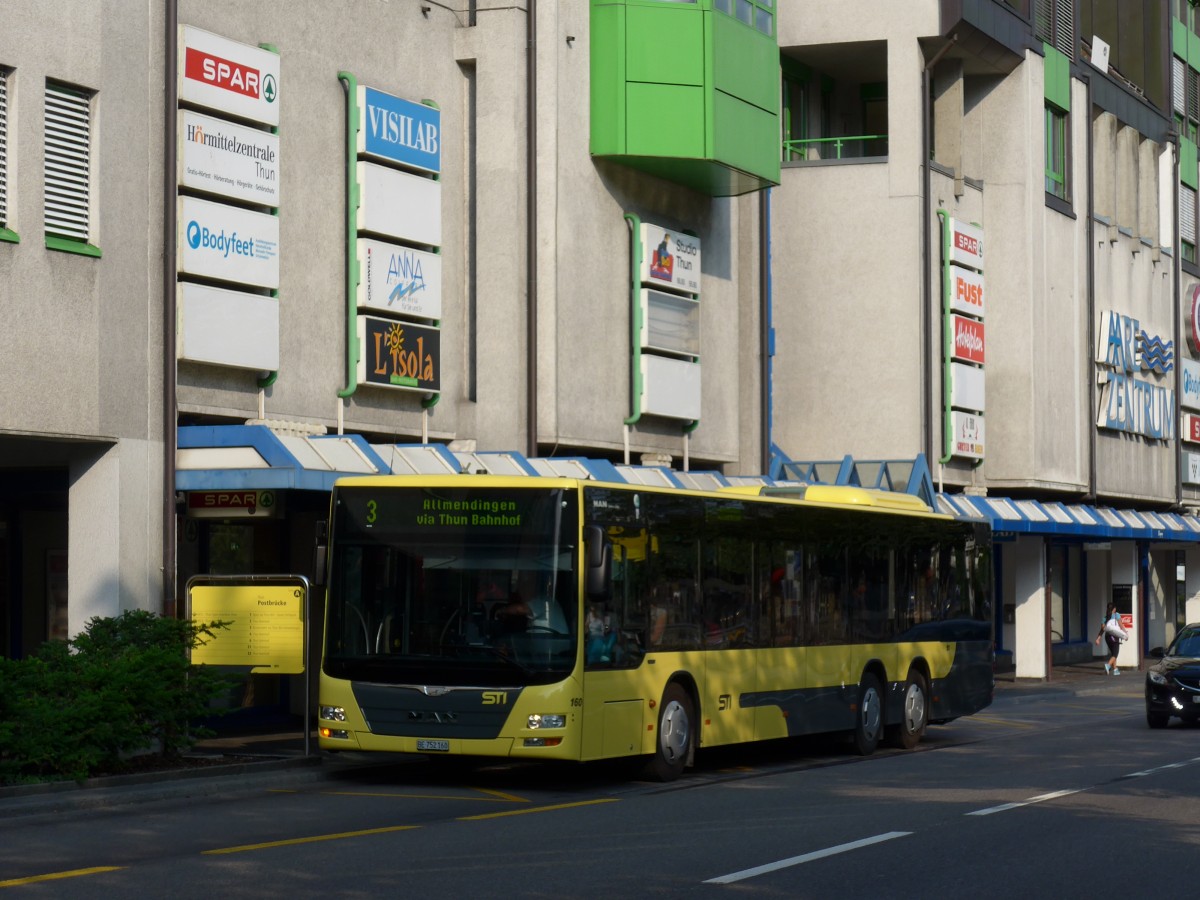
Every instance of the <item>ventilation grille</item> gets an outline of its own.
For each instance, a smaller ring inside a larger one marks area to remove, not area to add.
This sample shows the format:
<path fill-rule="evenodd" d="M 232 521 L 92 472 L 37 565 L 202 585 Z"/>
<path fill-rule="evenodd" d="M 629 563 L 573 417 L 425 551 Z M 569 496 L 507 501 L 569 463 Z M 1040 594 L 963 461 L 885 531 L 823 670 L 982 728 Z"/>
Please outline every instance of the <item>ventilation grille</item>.
<path fill-rule="evenodd" d="M 1179 201 L 1180 235 L 1182 240 L 1191 244 L 1196 245 L 1196 191 L 1184 185 L 1180 185 Z"/>
<path fill-rule="evenodd" d="M 45 232 L 87 241 L 89 237 L 90 187 L 90 99 L 76 92 L 48 84 L 45 96 Z"/>
<path fill-rule="evenodd" d="M 7 114 L 7 94 L 8 72 L 0 68 L 0 227 L 6 226 L 8 221 L 7 212 L 7 133 L 8 129 Z"/>

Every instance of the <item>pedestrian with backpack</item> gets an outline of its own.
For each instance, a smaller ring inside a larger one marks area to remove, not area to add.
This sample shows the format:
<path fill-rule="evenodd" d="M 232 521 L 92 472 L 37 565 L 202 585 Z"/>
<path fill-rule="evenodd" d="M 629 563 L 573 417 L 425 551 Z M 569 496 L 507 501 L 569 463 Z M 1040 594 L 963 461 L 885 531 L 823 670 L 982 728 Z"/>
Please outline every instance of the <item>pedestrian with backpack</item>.
<path fill-rule="evenodd" d="M 1096 637 L 1095 644 L 1099 645 L 1102 637 L 1106 642 L 1110 657 L 1105 666 L 1106 674 L 1119 675 L 1120 671 L 1117 667 L 1117 657 L 1119 652 L 1120 644 L 1129 637 L 1121 622 L 1121 618 L 1115 603 L 1109 602 L 1106 616 Z"/>

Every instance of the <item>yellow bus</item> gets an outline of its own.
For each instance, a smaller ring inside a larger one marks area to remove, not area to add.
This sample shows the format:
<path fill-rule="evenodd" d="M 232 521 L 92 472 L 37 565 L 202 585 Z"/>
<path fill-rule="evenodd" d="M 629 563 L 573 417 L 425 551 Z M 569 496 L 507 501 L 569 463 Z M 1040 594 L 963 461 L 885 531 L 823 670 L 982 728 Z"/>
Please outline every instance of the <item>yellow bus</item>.
<path fill-rule="evenodd" d="M 907 749 L 918 744 L 927 727 L 988 707 L 994 695 L 990 536 L 978 526 L 935 513 L 916 496 L 841 486 L 727 488 L 701 491 L 564 478 L 458 475 L 350 478 L 335 485 L 328 534 L 327 597 L 319 691 L 319 742 L 321 749 L 580 761 L 643 756 L 650 774 L 665 781 L 679 776 L 700 748 L 826 732 L 847 732 L 857 752 L 869 755 L 882 740 Z"/>

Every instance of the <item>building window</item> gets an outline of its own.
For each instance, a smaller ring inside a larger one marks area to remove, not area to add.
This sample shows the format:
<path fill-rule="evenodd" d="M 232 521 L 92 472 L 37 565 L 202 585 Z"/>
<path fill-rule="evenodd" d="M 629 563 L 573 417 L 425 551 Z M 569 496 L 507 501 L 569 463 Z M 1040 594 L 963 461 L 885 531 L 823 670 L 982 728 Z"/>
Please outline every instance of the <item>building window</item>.
<path fill-rule="evenodd" d="M 1070 200 L 1067 167 L 1067 128 L 1068 114 L 1050 104 L 1045 105 L 1045 189 L 1047 193 L 1066 201 Z"/>
<path fill-rule="evenodd" d="M 9 70 L 0 67 L 0 233 L 5 232 L 9 225 L 8 196 L 8 94 Z"/>
<path fill-rule="evenodd" d="M 1197 193 L 1195 189 L 1184 184 L 1179 185 L 1179 212 L 1181 251 L 1182 259 L 1194 264 L 1197 262 Z"/>
<path fill-rule="evenodd" d="M 745 24 L 756 29 L 766 35 L 774 36 L 774 12 L 775 0 L 714 0 L 714 8 L 736 18 Z"/>
<path fill-rule="evenodd" d="M 1181 134 L 1196 142 L 1200 127 L 1200 74 L 1189 66 L 1185 66 L 1186 121 L 1182 123 Z"/>
<path fill-rule="evenodd" d="M 785 71 L 782 81 L 784 155 L 785 162 L 806 159 L 805 142 L 808 136 L 807 120 L 808 116 L 807 87 L 806 81 Z"/>
<path fill-rule="evenodd" d="M 1197 0 L 1173 0 L 1172 4 L 1176 18 L 1180 20 L 1189 30 L 1197 31 L 1197 11 L 1196 13 Z"/>
<path fill-rule="evenodd" d="M 1074 4 L 1069 0 L 1034 0 L 1034 32 L 1038 38 L 1054 47 L 1070 59 L 1075 59 L 1074 44 Z"/>
<path fill-rule="evenodd" d="M 47 81 L 45 93 L 45 121 L 44 210 L 47 245 L 60 249 L 71 249 L 59 243 L 63 239 L 86 246 L 91 238 L 91 139 L 91 108 L 92 94 Z"/>

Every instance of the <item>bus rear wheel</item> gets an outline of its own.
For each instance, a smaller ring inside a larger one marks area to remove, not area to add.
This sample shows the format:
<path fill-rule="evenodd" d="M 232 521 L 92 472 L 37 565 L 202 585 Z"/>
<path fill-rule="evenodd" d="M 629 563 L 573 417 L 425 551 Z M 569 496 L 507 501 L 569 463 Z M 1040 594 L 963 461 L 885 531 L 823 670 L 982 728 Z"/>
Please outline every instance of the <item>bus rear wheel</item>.
<path fill-rule="evenodd" d="M 884 719 L 883 710 L 883 700 L 879 679 L 871 673 L 864 673 L 860 682 L 853 740 L 855 751 L 864 756 L 872 754 L 878 746 L 882 735 Z"/>
<path fill-rule="evenodd" d="M 917 671 L 911 671 L 904 687 L 903 706 L 900 723 L 888 728 L 886 735 L 889 744 L 907 750 L 913 749 L 922 739 L 928 723 L 929 708 L 928 701 L 928 688 L 923 674 Z"/>
<path fill-rule="evenodd" d="M 677 684 L 670 684 L 665 690 L 660 706 L 655 753 L 648 765 L 648 775 L 659 781 L 673 781 L 681 775 L 688 760 L 691 747 L 694 715 L 692 701 L 687 692 Z"/>

